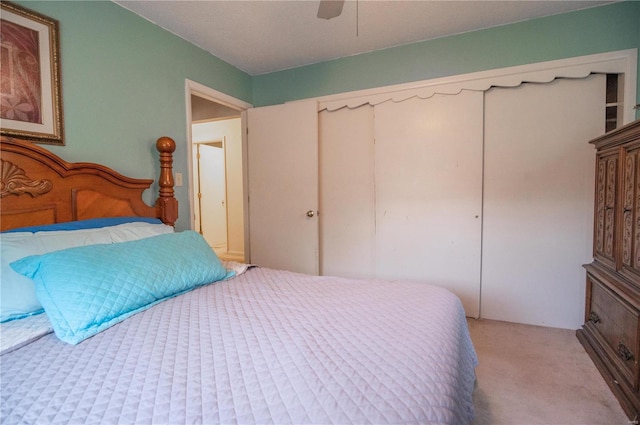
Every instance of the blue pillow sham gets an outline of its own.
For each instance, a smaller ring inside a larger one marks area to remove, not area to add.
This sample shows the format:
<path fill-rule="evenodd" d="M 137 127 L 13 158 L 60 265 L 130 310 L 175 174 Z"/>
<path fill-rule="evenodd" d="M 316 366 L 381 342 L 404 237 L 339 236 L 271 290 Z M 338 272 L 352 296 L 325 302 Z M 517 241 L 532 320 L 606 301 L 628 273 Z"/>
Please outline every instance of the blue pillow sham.
<path fill-rule="evenodd" d="M 114 226 L 126 223 L 137 222 L 143 222 L 157 224 L 162 224 L 161 220 L 157 218 L 143 217 L 111 217 L 107 218 L 99 218 L 75 221 L 50 224 L 46 225 L 32 226 L 7 230 L 1 233 L 28 232 L 34 233 L 37 232 L 50 231 L 90 229 Z"/>
<path fill-rule="evenodd" d="M 27 257 L 11 263 L 11 267 L 17 272 L 34 280 L 37 296 L 45 310 L 58 338 L 71 344 L 76 344 L 167 298 L 173 297 L 197 287 L 234 276 L 234 272 L 228 272 L 201 235 L 193 231 L 159 235 L 134 241 L 114 244 L 100 244 L 67 249 L 40 255 Z"/>

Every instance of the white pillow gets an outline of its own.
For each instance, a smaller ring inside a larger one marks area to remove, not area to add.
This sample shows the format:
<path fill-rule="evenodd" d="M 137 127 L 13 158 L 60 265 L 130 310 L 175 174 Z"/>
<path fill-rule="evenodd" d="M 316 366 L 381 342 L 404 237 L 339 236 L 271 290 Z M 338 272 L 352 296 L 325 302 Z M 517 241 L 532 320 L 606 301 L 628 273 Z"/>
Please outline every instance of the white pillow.
<path fill-rule="evenodd" d="M 0 234 L 0 323 L 26 317 L 43 311 L 42 307 L 35 294 L 35 289 L 33 281 L 15 272 L 9 265 L 12 262 L 31 255 L 39 255 L 68 248 L 97 244 L 106 244 L 131 241 L 167 233 L 175 232 L 173 227 L 167 225 L 142 222 L 133 222 L 108 227 L 74 230 L 32 232 L 20 232 Z"/>
<path fill-rule="evenodd" d="M 135 222 L 131 223 L 127 223 L 109 227 L 105 229 L 109 232 L 113 243 L 131 241 L 159 235 L 174 232 L 174 228 L 171 226 L 163 224 L 157 224 L 142 222 Z"/>

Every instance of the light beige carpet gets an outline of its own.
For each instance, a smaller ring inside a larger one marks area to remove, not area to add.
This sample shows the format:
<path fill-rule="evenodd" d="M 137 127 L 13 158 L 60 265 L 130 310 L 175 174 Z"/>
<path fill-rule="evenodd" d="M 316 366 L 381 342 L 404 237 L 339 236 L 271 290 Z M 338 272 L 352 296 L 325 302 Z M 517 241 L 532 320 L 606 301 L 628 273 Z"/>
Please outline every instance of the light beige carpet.
<path fill-rule="evenodd" d="M 479 359 L 479 365 L 476 370 L 477 380 L 474 396 L 476 415 L 474 425 L 497 424 L 529 425 L 536 424 L 578 424 L 627 425 L 631 423 L 575 335 L 575 331 L 517 324 L 497 321 L 468 319 L 469 328 Z"/>

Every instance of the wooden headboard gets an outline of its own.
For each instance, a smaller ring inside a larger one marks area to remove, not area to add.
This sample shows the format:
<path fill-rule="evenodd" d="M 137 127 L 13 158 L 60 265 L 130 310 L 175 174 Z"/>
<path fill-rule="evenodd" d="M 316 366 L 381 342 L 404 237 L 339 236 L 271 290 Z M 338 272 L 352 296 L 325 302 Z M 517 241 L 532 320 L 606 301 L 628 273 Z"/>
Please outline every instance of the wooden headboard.
<path fill-rule="evenodd" d="M 172 156 L 176 146 L 174 141 L 166 136 L 158 139 L 156 146 L 160 154 L 159 194 L 155 206 L 149 206 L 142 199 L 142 193 L 151 186 L 153 180 L 128 178 L 106 166 L 92 163 L 68 163 L 53 153 L 31 142 L 3 136 L 0 140 L 1 153 L 0 210 L 0 231 L 21 227 L 97 218 L 130 216 L 157 217 L 167 224 L 174 225 L 178 215 L 178 206 L 173 187 Z"/>

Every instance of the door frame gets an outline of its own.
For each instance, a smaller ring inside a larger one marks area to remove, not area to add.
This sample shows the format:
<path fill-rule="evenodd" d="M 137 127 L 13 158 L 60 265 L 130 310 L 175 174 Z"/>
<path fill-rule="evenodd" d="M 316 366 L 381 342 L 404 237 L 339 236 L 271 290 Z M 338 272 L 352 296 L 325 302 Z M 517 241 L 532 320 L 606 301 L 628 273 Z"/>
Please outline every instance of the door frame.
<path fill-rule="evenodd" d="M 192 136 L 192 113 L 191 96 L 194 95 L 225 106 L 237 110 L 241 118 L 242 143 L 243 157 L 242 169 L 243 177 L 243 193 L 245 240 L 245 258 L 248 258 L 248 199 L 246 149 L 247 144 L 246 123 L 246 110 L 254 106 L 249 103 L 189 79 L 185 79 L 185 93 L 186 127 L 187 131 L 186 138 L 186 146 L 188 169 L 188 181 L 189 217 L 190 229 L 195 229 L 195 217 L 194 210 L 195 206 L 194 191 L 193 170 L 194 166 L 192 156 L 193 147 Z"/>

